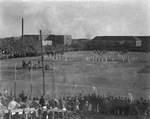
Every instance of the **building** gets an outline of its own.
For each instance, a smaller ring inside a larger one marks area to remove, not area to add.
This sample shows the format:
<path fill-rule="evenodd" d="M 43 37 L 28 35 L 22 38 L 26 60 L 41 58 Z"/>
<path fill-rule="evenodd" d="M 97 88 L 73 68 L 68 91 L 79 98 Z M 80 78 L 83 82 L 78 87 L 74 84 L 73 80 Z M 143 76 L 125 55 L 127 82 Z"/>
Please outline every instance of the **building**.
<path fill-rule="evenodd" d="M 23 35 L 23 38 L 27 40 L 32 40 L 39 41 L 39 35 L 32 35 L 28 34 L 30 35 Z M 22 35 L 21 38 L 22 40 Z"/>
<path fill-rule="evenodd" d="M 137 36 L 141 41 L 142 42 L 141 47 L 141 51 L 146 51 L 144 52 L 150 51 L 150 36 Z"/>
<path fill-rule="evenodd" d="M 64 45 L 66 45 L 70 46 L 72 43 L 72 39 L 71 35 L 64 35 Z"/>
<path fill-rule="evenodd" d="M 81 44 L 79 43 L 85 43 L 90 41 L 90 39 L 82 38 L 78 39 L 72 39 L 72 44 L 79 44 L 77 43 Z"/>
<path fill-rule="evenodd" d="M 72 38 L 71 35 L 54 35 L 56 36 L 51 36 L 52 42 L 53 47 L 54 46 L 61 45 L 65 45 L 70 46 L 72 42 Z"/>
<path fill-rule="evenodd" d="M 141 47 L 142 45 L 142 40 L 139 38 L 135 36 L 134 37 L 135 41 L 136 39 L 136 47 Z"/>
<path fill-rule="evenodd" d="M 102 49 L 107 50 L 130 50 L 128 51 L 140 50 L 141 46 L 142 46 L 142 42 L 138 37 L 134 36 L 96 36 L 96 37 L 92 39 L 92 44 L 94 48 L 95 46 L 95 49 L 100 50 Z"/>
<path fill-rule="evenodd" d="M 46 40 L 42 41 L 43 46 L 50 45 L 52 45 L 52 41 L 44 41 Z"/>
<path fill-rule="evenodd" d="M 49 39 L 49 36 L 51 35 L 42 35 L 42 42 L 43 46 L 50 45 L 52 45 L 52 40 Z"/>
<path fill-rule="evenodd" d="M 38 44 L 40 44 L 40 39 L 39 35 L 24 35 L 24 37 L 23 35 L 24 39 L 29 40 L 29 42 L 32 40 Z M 52 41 L 49 36 L 51 35 L 42 35 L 42 42 L 43 46 L 48 45 L 52 45 Z"/>

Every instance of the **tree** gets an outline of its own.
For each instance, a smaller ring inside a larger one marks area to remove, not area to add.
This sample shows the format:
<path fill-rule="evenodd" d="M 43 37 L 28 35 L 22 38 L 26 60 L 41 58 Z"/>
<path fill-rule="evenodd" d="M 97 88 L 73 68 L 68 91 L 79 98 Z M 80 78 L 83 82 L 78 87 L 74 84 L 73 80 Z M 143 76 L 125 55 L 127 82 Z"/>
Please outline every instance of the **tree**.
<path fill-rule="evenodd" d="M 54 53 L 54 48 L 55 50 L 54 46 L 50 45 L 46 45 L 44 48 L 45 53 L 48 55 L 52 53 Z"/>

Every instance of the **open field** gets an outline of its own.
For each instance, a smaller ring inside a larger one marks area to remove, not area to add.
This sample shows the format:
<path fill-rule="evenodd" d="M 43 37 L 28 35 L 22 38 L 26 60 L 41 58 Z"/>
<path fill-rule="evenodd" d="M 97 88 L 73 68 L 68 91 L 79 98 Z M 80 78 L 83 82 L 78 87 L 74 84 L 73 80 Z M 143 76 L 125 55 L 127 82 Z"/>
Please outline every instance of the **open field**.
<path fill-rule="evenodd" d="M 55 78 L 55 87 L 57 96 L 83 93 L 85 94 L 89 93 L 93 93 L 93 86 L 97 87 L 97 93 L 101 95 L 105 95 L 109 94 L 117 96 L 127 96 L 129 92 L 134 96 L 132 97 L 138 98 L 142 96 L 150 99 L 150 73 L 149 69 L 150 63 L 150 53 L 132 53 L 128 53 L 128 54 L 138 58 L 135 62 L 131 62 L 103 61 L 65 61 L 56 61 L 52 60 L 48 57 L 45 58 L 45 63 L 54 68 L 54 70 L 45 70 L 46 90 L 47 94 L 51 96 L 52 92 L 52 83 Z M 22 65 L 22 60 L 29 61 L 30 59 L 34 65 L 37 61 L 41 59 L 40 57 L 26 57 L 28 58 L 23 58 L 11 59 L 1 60 L 1 78 L 2 80 L 1 85 L 1 89 L 7 88 L 9 90 L 13 90 L 14 86 L 15 74 L 15 63 L 17 66 L 16 74 L 17 86 L 17 93 L 21 93 L 21 90 L 25 90 L 25 93 L 30 94 L 30 80 L 33 79 L 33 89 L 34 95 L 42 95 L 42 70 L 38 69 L 31 71 L 24 69 L 19 69 Z M 137 73 L 142 69 L 147 72 Z M 84 52 L 76 52 L 77 54 L 81 54 Z M 149 67 L 145 69 L 145 67 Z M 88 52 L 83 53 L 85 54 Z"/>
<path fill-rule="evenodd" d="M 117 115 L 119 116 L 111 115 L 97 114 L 93 115 L 95 114 L 90 114 L 90 117 L 88 114 L 87 118 L 88 116 L 88 119 L 138 119 L 138 117 L 136 116 L 121 116 Z M 144 119 L 144 117 L 141 117 L 141 119 L 143 118 Z"/>

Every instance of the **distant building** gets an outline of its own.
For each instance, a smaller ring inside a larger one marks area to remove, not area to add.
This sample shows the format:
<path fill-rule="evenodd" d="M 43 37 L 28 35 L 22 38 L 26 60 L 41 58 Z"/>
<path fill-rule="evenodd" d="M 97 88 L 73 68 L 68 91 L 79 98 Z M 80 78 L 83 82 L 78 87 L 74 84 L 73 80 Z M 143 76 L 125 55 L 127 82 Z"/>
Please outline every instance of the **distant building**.
<path fill-rule="evenodd" d="M 145 52 L 150 51 L 150 36 L 137 36 L 141 41 L 142 45 L 141 43 L 141 50 L 143 51 L 147 51 Z"/>
<path fill-rule="evenodd" d="M 33 39 L 31 40 L 37 40 L 38 42 L 39 38 L 39 35 L 32 35 L 28 34 L 30 35 L 23 35 L 23 38 L 28 40 L 31 39 L 29 40 Z M 22 36 L 21 37 L 22 39 Z"/>
<path fill-rule="evenodd" d="M 136 41 L 136 47 L 141 47 L 142 45 L 142 40 L 139 38 L 135 36 L 134 38 Z"/>
<path fill-rule="evenodd" d="M 49 35 L 43 35 L 43 39 L 46 41 L 51 41 L 55 40 L 56 36 L 57 35 L 51 34 L 47 34 Z"/>
<path fill-rule="evenodd" d="M 89 39 L 84 38 L 81 38 L 77 39 L 72 39 L 72 44 L 85 43 L 91 40 Z"/>
<path fill-rule="evenodd" d="M 43 46 L 50 45 L 52 45 L 52 40 L 49 39 L 49 36 L 51 35 L 42 35 L 43 42 L 42 40 L 42 42 Z"/>
<path fill-rule="evenodd" d="M 50 45 L 52 45 L 52 41 L 45 41 L 44 39 L 43 44 L 43 46 Z"/>
<path fill-rule="evenodd" d="M 96 36 L 93 40 L 92 38 L 92 42 L 95 48 L 98 49 L 113 50 L 124 50 L 122 49 L 131 51 L 134 50 L 139 50 L 141 46 L 142 42 L 138 37 L 132 36 Z"/>
<path fill-rule="evenodd" d="M 61 45 L 65 45 L 70 46 L 72 42 L 72 38 L 71 35 L 54 35 L 56 36 L 51 36 L 52 42 L 53 47 L 54 46 Z"/>
<path fill-rule="evenodd" d="M 37 44 L 37 41 L 39 45 L 40 43 L 40 39 L 39 35 L 24 35 L 24 37 L 23 35 L 24 39 L 28 40 L 32 40 L 36 42 Z M 49 36 L 51 35 L 42 35 L 42 42 L 43 46 L 48 45 L 52 45 L 52 40 L 49 39 Z"/>

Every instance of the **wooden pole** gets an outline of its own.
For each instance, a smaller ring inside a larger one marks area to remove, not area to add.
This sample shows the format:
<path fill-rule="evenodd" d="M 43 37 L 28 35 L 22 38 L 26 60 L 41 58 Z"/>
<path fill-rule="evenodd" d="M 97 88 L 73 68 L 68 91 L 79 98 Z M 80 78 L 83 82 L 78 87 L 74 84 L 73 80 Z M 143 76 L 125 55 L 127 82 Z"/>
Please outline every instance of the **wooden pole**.
<path fill-rule="evenodd" d="M 24 19 L 22 17 L 22 39 L 23 41 L 24 33 Z"/>
<path fill-rule="evenodd" d="M 2 66 L 0 61 L 0 81 L 2 84 L 2 67 L 1 69 Z"/>
<path fill-rule="evenodd" d="M 40 34 L 41 48 L 41 55 L 42 65 L 42 69 L 43 83 L 43 94 L 45 97 L 45 71 L 44 60 L 43 53 L 43 49 L 42 36 L 42 31 L 40 29 Z"/>
<path fill-rule="evenodd" d="M 15 64 L 15 74 L 14 87 L 14 96 L 16 99 L 16 62 Z"/>
<path fill-rule="evenodd" d="M 52 85 L 53 97 L 54 99 L 56 97 L 55 86 L 55 65 L 54 60 L 52 65 L 53 65 L 52 73 L 53 71 L 52 78 Z"/>
<path fill-rule="evenodd" d="M 0 61 L 0 88 L 2 88 L 3 81 L 2 78 L 2 70 L 1 66 L 2 68 L 2 63 Z"/>
<path fill-rule="evenodd" d="M 32 100 L 33 94 L 33 73 L 32 66 L 32 62 L 31 64 L 31 77 L 30 84 L 31 88 L 30 86 L 31 92 L 30 97 Z"/>

